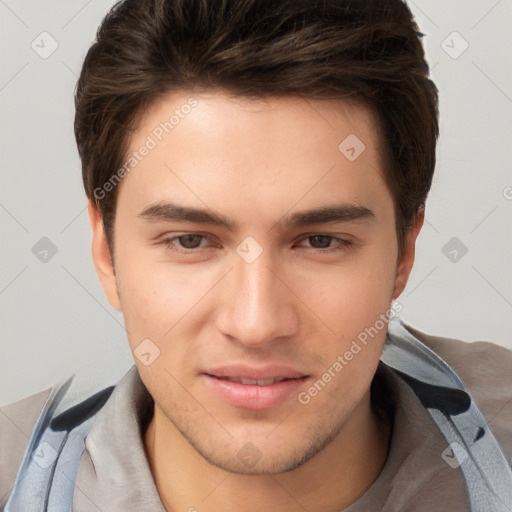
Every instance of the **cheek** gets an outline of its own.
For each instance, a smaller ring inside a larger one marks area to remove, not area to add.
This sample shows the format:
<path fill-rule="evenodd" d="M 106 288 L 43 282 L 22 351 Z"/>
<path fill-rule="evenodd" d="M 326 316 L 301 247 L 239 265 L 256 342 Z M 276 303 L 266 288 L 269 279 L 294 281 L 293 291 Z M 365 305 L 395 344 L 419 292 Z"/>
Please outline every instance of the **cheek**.
<path fill-rule="evenodd" d="M 127 258 L 119 262 L 118 282 L 120 299 L 126 327 L 129 344 L 141 377 L 152 394 L 158 393 L 161 388 L 169 390 L 174 388 L 175 383 L 171 376 L 177 372 L 172 362 L 188 361 L 196 348 L 193 340 L 198 339 L 196 329 L 200 329 L 200 322 L 194 321 L 194 307 L 203 293 L 204 283 L 199 279 L 194 279 L 188 274 L 167 268 L 163 268 L 157 264 L 145 265 L 134 254 L 133 259 Z M 185 339 L 188 343 L 179 343 Z"/>
<path fill-rule="evenodd" d="M 385 313 L 389 309 L 394 288 L 396 270 L 392 260 L 389 256 L 366 255 L 362 257 L 338 266 L 333 266 L 323 273 L 312 272 L 308 277 L 307 273 L 301 277 L 302 287 L 300 295 L 309 306 L 338 334 L 354 335 L 356 330 L 372 325 L 381 313 Z"/>
<path fill-rule="evenodd" d="M 389 308 L 394 287 L 395 273 L 395 266 L 391 264 L 388 259 L 377 260 L 355 272 L 350 277 L 347 286 L 347 293 L 345 298 L 348 302 L 347 306 L 350 310 L 351 314 L 362 320 L 370 321 L 374 320 L 375 315 L 382 313 L 383 308 Z"/>
<path fill-rule="evenodd" d="M 159 263 L 149 262 L 145 264 L 143 255 L 138 258 L 135 252 L 132 256 L 119 259 L 118 272 L 118 280 L 119 296 L 126 325 L 130 335 L 130 343 L 136 343 L 139 338 L 148 337 L 162 342 L 169 337 L 174 326 L 184 318 L 204 292 L 206 285 L 203 279 L 196 275 L 192 275 Z"/>
<path fill-rule="evenodd" d="M 322 340 L 317 349 L 321 356 L 325 372 L 331 371 L 336 377 L 329 379 L 333 375 L 325 374 L 323 381 L 329 381 L 327 393 L 323 393 L 317 404 L 321 404 L 330 397 L 342 395 L 359 396 L 370 383 L 380 357 L 387 330 L 387 321 L 391 314 L 390 306 L 394 287 L 395 270 L 394 259 L 379 249 L 361 256 L 345 266 L 334 267 L 329 275 L 322 276 L 313 287 L 313 280 L 308 280 L 303 289 L 304 293 L 309 293 L 308 298 L 311 307 L 328 327 L 329 331 L 321 326 Z"/>

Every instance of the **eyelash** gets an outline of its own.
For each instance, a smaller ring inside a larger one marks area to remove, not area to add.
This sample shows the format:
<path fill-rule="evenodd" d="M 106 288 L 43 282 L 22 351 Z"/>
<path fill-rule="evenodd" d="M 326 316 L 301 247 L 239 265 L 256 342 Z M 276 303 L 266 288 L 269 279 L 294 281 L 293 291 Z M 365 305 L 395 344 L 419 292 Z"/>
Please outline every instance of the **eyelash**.
<path fill-rule="evenodd" d="M 330 247 L 323 249 L 307 247 L 305 248 L 317 253 L 329 254 L 334 252 L 346 250 L 350 248 L 354 245 L 351 241 L 342 239 L 328 234 L 315 233 L 303 237 L 300 241 L 315 237 L 326 237 L 330 239 L 330 241 L 338 242 L 339 246 Z M 208 237 L 199 233 L 184 233 L 184 234 L 166 239 L 161 242 L 161 244 L 171 251 L 183 254 L 191 254 L 196 253 L 202 248 L 200 247 L 189 249 L 184 248 L 178 249 L 175 244 L 175 241 L 187 236 L 200 236 L 204 239 L 208 239 Z"/>

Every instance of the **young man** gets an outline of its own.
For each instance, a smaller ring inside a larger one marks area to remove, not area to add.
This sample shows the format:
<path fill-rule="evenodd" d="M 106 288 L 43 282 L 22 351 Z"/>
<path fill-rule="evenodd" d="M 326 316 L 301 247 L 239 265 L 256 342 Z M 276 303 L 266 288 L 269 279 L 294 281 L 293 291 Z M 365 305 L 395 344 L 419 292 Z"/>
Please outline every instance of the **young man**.
<path fill-rule="evenodd" d="M 495 345 L 429 337 L 394 319 L 413 263 L 415 242 L 423 222 L 425 200 L 431 184 L 438 131 L 437 98 L 411 12 L 401 0 L 370 2 L 349 1 L 133 0 L 118 3 L 103 22 L 85 60 L 76 93 L 75 132 L 82 163 L 93 236 L 93 260 L 109 302 L 124 315 L 128 339 L 136 364 L 117 385 L 86 398 L 70 381 L 3 409 L 7 427 L 2 433 L 1 490 L 6 510 L 261 512 L 271 510 L 302 511 L 512 511 L 512 352 Z"/>

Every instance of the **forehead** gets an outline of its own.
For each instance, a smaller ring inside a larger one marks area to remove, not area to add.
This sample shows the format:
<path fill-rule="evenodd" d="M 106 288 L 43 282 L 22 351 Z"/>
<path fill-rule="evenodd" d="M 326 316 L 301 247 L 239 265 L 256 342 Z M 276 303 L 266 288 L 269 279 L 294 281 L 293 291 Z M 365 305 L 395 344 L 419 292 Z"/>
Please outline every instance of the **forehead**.
<path fill-rule="evenodd" d="M 283 135 L 317 149 L 327 145 L 322 143 L 326 130 L 341 136 L 347 128 L 356 131 L 365 139 L 371 137 L 370 144 L 379 138 L 378 124 L 375 116 L 369 107 L 356 99 L 332 100 L 317 100 L 287 95 L 251 98 L 238 96 L 218 89 L 197 94 L 183 91 L 171 92 L 157 99 L 141 115 L 134 134 L 130 140 L 130 147 L 133 151 L 144 137 L 151 133 L 159 142 L 169 134 L 179 134 L 186 124 L 187 137 L 196 135 L 204 146 L 209 140 L 217 147 L 218 139 L 228 132 L 231 138 L 237 138 L 256 145 L 266 132 L 269 138 L 279 131 Z M 250 130 L 253 134 L 259 131 L 257 140 L 247 141 L 243 135 Z M 216 130 L 205 133 L 204 128 Z"/>
<path fill-rule="evenodd" d="M 135 164 L 121 183 L 120 195 L 139 202 L 184 198 L 200 206 L 201 198 L 207 198 L 218 207 L 244 208 L 250 202 L 253 210 L 267 211 L 270 203 L 289 209 L 304 197 L 311 203 L 335 202 L 340 199 L 361 204 L 373 194 L 388 195 L 382 171 L 379 131 L 373 112 L 359 102 L 343 100 L 314 100 L 291 96 L 256 98 L 235 97 L 220 91 L 206 93 L 174 92 L 159 99 L 142 116 L 130 140 L 126 161 Z M 137 152 L 138 158 L 129 158 Z"/>

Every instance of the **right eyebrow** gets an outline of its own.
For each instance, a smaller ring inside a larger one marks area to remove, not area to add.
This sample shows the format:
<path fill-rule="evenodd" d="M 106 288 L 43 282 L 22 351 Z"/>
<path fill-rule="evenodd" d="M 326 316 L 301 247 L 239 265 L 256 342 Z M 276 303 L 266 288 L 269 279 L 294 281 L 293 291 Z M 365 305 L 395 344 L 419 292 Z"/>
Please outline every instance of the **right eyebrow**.
<path fill-rule="evenodd" d="M 203 209 L 192 207 L 187 207 L 166 201 L 151 204 L 138 214 L 139 217 L 149 221 L 186 221 L 203 224 L 208 224 L 222 227 L 227 229 L 232 232 L 237 228 L 237 223 L 231 221 L 227 218 L 220 214 L 208 209 Z"/>

